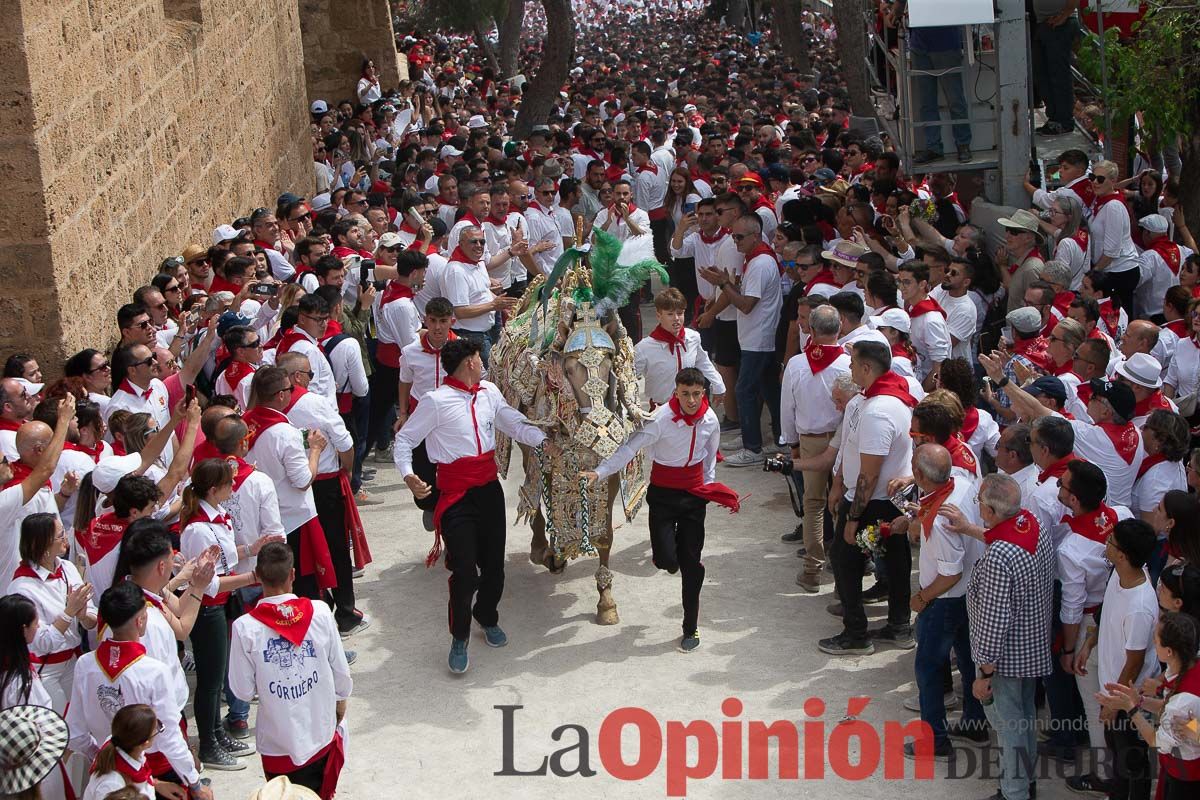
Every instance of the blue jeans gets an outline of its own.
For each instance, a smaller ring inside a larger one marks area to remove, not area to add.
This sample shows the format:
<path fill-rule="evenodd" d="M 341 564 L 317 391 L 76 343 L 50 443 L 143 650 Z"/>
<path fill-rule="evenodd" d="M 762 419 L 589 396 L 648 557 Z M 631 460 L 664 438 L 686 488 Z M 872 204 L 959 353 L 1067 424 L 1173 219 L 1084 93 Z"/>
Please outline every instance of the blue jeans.
<path fill-rule="evenodd" d="M 369 448 L 370 402 L 370 396 L 354 397 L 350 412 L 340 415 L 354 441 L 354 464 L 351 476 L 351 488 L 356 494 L 361 487 L 363 462 Z"/>
<path fill-rule="evenodd" d="M 481 358 L 485 369 L 489 364 L 490 351 L 492 344 L 492 340 L 488 332 L 484 332 L 461 329 L 453 329 L 458 337 L 467 339 L 475 342 L 479 344 L 481 348 Z"/>
<path fill-rule="evenodd" d="M 935 598 L 917 617 L 915 629 L 916 644 L 915 675 L 919 693 L 921 719 L 931 726 L 937 748 L 948 742 L 944 696 L 944 671 L 952 648 L 955 654 L 964 689 L 963 722 L 980 723 L 984 720 L 983 707 L 970 690 L 976 675 L 970 647 L 965 597 Z"/>
<path fill-rule="evenodd" d="M 1012 678 L 997 674 L 990 680 L 994 702 L 983 707 L 987 718 L 996 733 L 1001 750 L 1000 759 L 1001 768 L 1000 789 L 1005 800 L 1029 800 L 1030 783 L 1036 778 L 1034 772 L 1037 756 L 1036 716 L 1035 699 L 1037 678 Z"/>
<path fill-rule="evenodd" d="M 951 118 L 964 120 L 968 114 L 968 106 L 964 93 L 961 73 L 951 73 L 939 77 L 928 75 L 914 76 L 918 94 L 919 120 L 925 122 L 941 119 L 938 93 L 939 85 L 947 101 Z M 927 52 L 912 50 L 912 68 L 920 70 L 941 70 L 962 66 L 965 62 L 962 51 L 947 51 Z M 941 125 L 931 125 L 924 128 L 926 149 L 938 153 L 943 152 Z M 953 124 L 953 134 L 956 146 L 970 145 L 972 137 L 971 126 L 966 123 Z"/>
<path fill-rule="evenodd" d="M 775 351 L 760 352 L 743 350 L 735 390 L 741 423 L 743 447 L 754 452 L 762 451 L 761 414 L 761 403 L 765 398 L 770 414 L 773 428 L 778 427 L 780 402 L 777 380 L 773 380 L 767 373 L 776 368 Z"/>
<path fill-rule="evenodd" d="M 225 719 L 231 721 L 246 721 L 249 715 L 250 703 L 235 696 L 229 686 L 228 675 L 226 675 L 224 686 L 224 692 L 228 709 Z M 249 608 L 262 594 L 261 586 L 242 587 L 238 592 L 245 608 Z"/>

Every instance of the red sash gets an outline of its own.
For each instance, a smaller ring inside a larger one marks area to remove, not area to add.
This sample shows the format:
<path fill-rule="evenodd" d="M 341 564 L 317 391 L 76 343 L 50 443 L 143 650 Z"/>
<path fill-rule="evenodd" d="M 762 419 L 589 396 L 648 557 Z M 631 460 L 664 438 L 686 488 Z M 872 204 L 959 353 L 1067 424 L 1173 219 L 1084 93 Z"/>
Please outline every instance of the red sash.
<path fill-rule="evenodd" d="M 431 567 L 442 556 L 441 520 L 445 512 L 462 499 L 470 489 L 484 486 L 497 479 L 498 473 L 493 449 L 478 455 L 460 458 L 446 464 L 438 464 L 436 471 L 436 483 L 439 493 L 434 512 L 435 542 L 426 559 L 426 566 Z M 455 379 L 448 377 L 447 382 Z"/>
<path fill-rule="evenodd" d="M 311 599 L 299 597 L 278 603 L 260 602 L 247 612 L 255 619 L 270 628 L 295 646 L 302 644 L 313 619 L 313 608 Z"/>
<path fill-rule="evenodd" d="M 337 580 L 325 534 L 317 517 L 313 517 L 302 525 L 299 530 L 300 558 L 300 575 L 314 574 L 319 589 L 331 589 L 337 587 Z"/>
<path fill-rule="evenodd" d="M 1007 519 L 985 532 L 985 543 L 990 545 L 997 541 L 1002 541 L 1017 545 L 1032 555 L 1036 552 L 1039 533 L 1039 526 L 1037 520 L 1029 511 L 1022 510 L 1015 516 Z"/>
<path fill-rule="evenodd" d="M 933 524 L 936 520 L 938 513 L 944 502 L 954 490 L 955 486 L 954 479 L 950 478 L 944 485 L 920 498 L 917 518 L 922 526 L 922 535 L 927 540 L 931 537 Z"/>
<path fill-rule="evenodd" d="M 85 551 L 90 564 L 96 564 L 121 543 L 124 533 L 132 520 L 118 518 L 114 512 L 108 512 L 92 520 L 86 531 L 76 530 L 76 541 Z"/>
<path fill-rule="evenodd" d="M 964 411 L 964 421 L 960 433 L 963 441 L 966 442 L 973 436 L 979 424 L 980 420 L 979 410 L 973 406 L 969 406 Z"/>
<path fill-rule="evenodd" d="M 1043 483 L 1050 478 L 1060 478 L 1067 470 L 1067 464 L 1078 459 L 1072 452 L 1063 458 L 1057 461 L 1045 470 L 1039 472 L 1038 479 L 1039 484 Z"/>
<path fill-rule="evenodd" d="M 277 775 L 288 775 L 327 756 L 321 787 L 318 793 L 322 800 L 332 800 L 336 791 L 337 784 L 345 759 L 344 743 L 340 732 L 335 731 L 334 737 L 328 746 L 324 748 L 303 764 L 297 764 L 286 756 L 270 756 L 260 754 L 264 772 L 269 777 Z"/>
<path fill-rule="evenodd" d="M 263 433 L 278 424 L 290 424 L 285 414 L 281 411 L 263 406 L 255 406 L 244 414 L 242 418 L 248 429 L 247 439 L 248 443 L 248 449 L 253 449 L 258 437 Z"/>
<path fill-rule="evenodd" d="M 1095 512 L 1088 512 L 1078 517 L 1067 515 L 1062 517 L 1061 522 L 1067 524 L 1072 531 L 1092 541 L 1104 545 L 1118 520 L 1117 513 L 1111 508 L 1102 504 Z"/>
<path fill-rule="evenodd" d="M 1099 427 L 1107 435 L 1118 455 L 1128 464 L 1132 464 L 1140 440 L 1138 432 L 1133 424 L 1118 425 L 1114 423 L 1100 423 Z"/>
<path fill-rule="evenodd" d="M 1142 400 L 1137 401 L 1135 405 L 1135 417 L 1140 417 L 1149 415 L 1153 410 L 1172 410 L 1170 403 L 1163 395 L 1161 390 L 1155 390 L 1152 394 Z"/>
<path fill-rule="evenodd" d="M 686 351 L 686 336 L 683 328 L 678 336 L 674 336 L 658 325 L 649 334 L 650 338 L 666 344 L 671 354 L 676 356 L 678 369 L 683 369 L 682 356 Z"/>
<path fill-rule="evenodd" d="M 813 375 L 817 375 L 836 361 L 846 351 L 839 345 L 822 345 L 814 342 L 809 344 L 804 353 Z"/>
<path fill-rule="evenodd" d="M 373 560 L 370 551 L 365 535 L 365 529 L 355 501 L 355 496 L 350 483 L 348 474 L 343 470 L 339 470 L 335 473 L 326 473 L 317 475 L 315 480 L 338 480 L 343 504 L 346 539 L 349 546 L 354 550 L 355 564 L 356 569 L 362 569 Z"/>
<path fill-rule="evenodd" d="M 656 462 L 652 465 L 650 484 L 664 488 L 681 490 L 707 501 L 711 501 L 730 509 L 735 514 L 740 508 L 740 501 L 737 492 L 721 483 L 703 483 L 703 462 L 699 462 L 681 467 L 669 467 Z"/>
<path fill-rule="evenodd" d="M 1174 275 L 1178 276 L 1182 261 L 1180 248 L 1164 236 L 1158 239 L 1147 248 L 1157 253 L 1164 261 L 1171 270 Z"/>
<path fill-rule="evenodd" d="M 109 639 L 100 643 L 97 647 L 95 653 L 96 662 L 110 683 L 115 682 L 120 675 L 130 666 L 146 654 L 146 648 L 137 641 L 121 641 Z"/>
<path fill-rule="evenodd" d="M 940 313 L 944 319 L 947 318 L 946 312 L 934 298 L 927 297 L 927 298 L 910 307 L 907 311 L 911 319 L 915 319 L 927 313 L 934 312 Z"/>
<path fill-rule="evenodd" d="M 917 400 L 908 392 L 908 382 L 902 377 L 890 371 L 879 377 L 863 394 L 864 398 L 869 399 L 878 396 L 890 396 L 899 399 L 911 409 L 916 406 Z"/>

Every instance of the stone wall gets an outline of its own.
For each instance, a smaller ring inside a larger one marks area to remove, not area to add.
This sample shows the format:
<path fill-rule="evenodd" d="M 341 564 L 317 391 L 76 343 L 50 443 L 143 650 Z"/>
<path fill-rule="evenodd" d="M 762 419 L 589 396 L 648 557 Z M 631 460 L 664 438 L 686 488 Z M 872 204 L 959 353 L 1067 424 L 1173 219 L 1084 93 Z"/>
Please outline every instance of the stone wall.
<path fill-rule="evenodd" d="M 0 287 L 0 354 L 29 349 L 41 359 L 47 375 L 58 375 L 64 357 L 86 346 L 106 347 L 115 340 L 115 309 L 154 274 L 160 261 L 192 242 L 209 245 L 213 227 L 272 201 L 284 189 L 308 195 L 313 186 L 301 28 L 296 0 L 6 0 L 0 31 Z"/>
<path fill-rule="evenodd" d="M 325 99 L 331 106 L 343 99 L 354 99 L 364 57 L 371 58 L 376 66 L 381 86 L 386 89 L 398 85 L 401 76 L 388 0 L 300 0 L 300 14 L 305 53 L 305 72 L 310 100 Z"/>

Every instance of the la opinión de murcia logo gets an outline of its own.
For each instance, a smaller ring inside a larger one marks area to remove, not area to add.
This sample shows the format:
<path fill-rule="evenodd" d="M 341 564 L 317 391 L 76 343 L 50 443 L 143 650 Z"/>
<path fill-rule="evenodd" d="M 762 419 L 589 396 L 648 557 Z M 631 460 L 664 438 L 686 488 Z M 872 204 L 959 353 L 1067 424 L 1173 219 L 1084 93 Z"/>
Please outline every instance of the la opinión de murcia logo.
<path fill-rule="evenodd" d="M 883 722 L 882 729 L 858 718 L 871 702 L 867 696 L 848 699 L 845 717 L 831 725 L 823 718 L 827 704 L 819 698 L 810 698 L 803 704 L 804 720 L 743 720 L 744 705 L 732 696 L 720 704 L 721 720 L 661 721 L 649 710 L 638 707 L 621 707 L 604 716 L 593 752 L 591 731 L 581 724 L 562 724 L 549 732 L 552 743 L 541 760 L 517 764 L 514 749 L 519 705 L 495 705 L 502 722 L 502 768 L 492 774 L 507 777 L 594 777 L 593 758 L 598 756 L 600 768 L 610 776 L 623 781 L 644 781 L 665 762 L 665 794 L 669 797 L 686 797 L 689 781 L 717 778 L 721 780 L 820 780 L 830 776 L 853 781 L 866 780 L 882 767 L 885 779 L 934 779 L 934 739 L 931 727 L 920 720 Z M 905 775 L 904 743 L 913 741 L 916 753 L 910 777 Z M 628 757 L 622 750 L 622 740 L 637 743 L 636 756 Z M 526 748 L 535 739 L 529 730 L 522 730 L 521 741 Z"/>

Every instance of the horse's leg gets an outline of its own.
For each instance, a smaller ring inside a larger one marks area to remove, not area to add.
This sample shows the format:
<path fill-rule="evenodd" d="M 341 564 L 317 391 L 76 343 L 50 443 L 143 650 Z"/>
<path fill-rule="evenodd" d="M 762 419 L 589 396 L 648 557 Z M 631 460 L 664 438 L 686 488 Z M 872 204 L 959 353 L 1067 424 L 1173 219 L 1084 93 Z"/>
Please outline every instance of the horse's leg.
<path fill-rule="evenodd" d="M 609 568 L 609 558 L 613 540 L 613 504 L 619 490 L 618 477 L 614 475 L 609 480 L 607 501 L 608 507 L 605 533 L 595 541 L 599 556 L 599 565 L 595 575 L 599 597 L 597 609 L 597 623 L 603 625 L 612 625 L 620 622 L 615 600 L 612 593 L 613 574 Z"/>
<path fill-rule="evenodd" d="M 540 508 L 534 510 L 530 515 L 530 524 L 532 532 L 529 555 L 530 563 L 537 565 L 544 565 L 550 549 L 545 533 L 545 519 Z M 520 445 L 524 474 L 528 477 L 531 469 L 535 471 L 539 469 L 531 450 L 524 445 Z"/>

